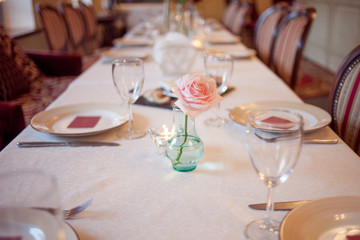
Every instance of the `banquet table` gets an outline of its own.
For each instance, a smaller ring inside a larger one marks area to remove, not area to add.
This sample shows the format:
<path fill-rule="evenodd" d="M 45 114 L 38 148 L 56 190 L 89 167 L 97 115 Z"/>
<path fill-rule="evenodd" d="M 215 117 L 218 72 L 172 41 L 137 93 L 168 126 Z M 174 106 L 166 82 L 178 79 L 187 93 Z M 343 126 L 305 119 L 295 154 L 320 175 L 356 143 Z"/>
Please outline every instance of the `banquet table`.
<path fill-rule="evenodd" d="M 60 188 L 62 208 L 70 208 L 90 198 L 94 200 L 90 208 L 68 222 L 75 230 L 81 239 L 93 240 L 100 239 L 245 239 L 243 232 L 246 224 L 251 221 L 265 216 L 265 212 L 248 208 L 248 204 L 265 202 L 267 190 L 265 184 L 259 180 L 251 164 L 246 147 L 245 126 L 232 121 L 228 126 L 217 128 L 204 124 L 204 120 L 212 116 L 213 112 L 209 110 L 196 117 L 196 131 L 204 143 L 204 154 L 195 170 L 190 172 L 178 172 L 173 169 L 169 160 L 164 156 L 158 154 L 156 146 L 149 136 L 134 140 L 124 140 L 117 136 L 118 129 L 127 129 L 127 124 L 96 135 L 76 137 L 77 140 L 93 140 L 118 142 L 122 146 L 114 147 L 81 147 L 17 148 L 16 143 L 20 141 L 52 141 L 73 140 L 75 137 L 64 137 L 37 131 L 28 125 L 0 154 L 0 173 L 27 168 L 43 169 L 56 176 Z M 327 126 L 310 133 L 306 133 L 307 137 L 330 138 L 335 137 L 339 139 L 339 144 L 304 144 L 297 164 L 292 174 L 286 182 L 273 189 L 273 201 L 309 200 L 337 196 L 360 196 L 360 158 Z M 241 104 L 259 101 L 281 101 L 302 103 L 302 101 L 285 83 L 257 58 L 254 56 L 234 61 L 234 71 L 229 85 L 235 89 L 225 95 L 220 106 L 227 111 Z M 111 65 L 107 60 L 101 59 L 69 85 L 68 89 L 46 109 L 81 103 L 94 103 L 119 104 L 119 107 L 126 109 L 112 82 Z M 133 109 L 135 126 L 144 129 L 163 125 L 172 126 L 173 110 L 134 104 Z M 161 81 L 172 80 L 173 76 L 165 76 L 151 57 L 151 48 L 141 48 L 150 54 L 145 60 L 145 79 L 143 92 L 158 88 Z M 200 50 L 190 72 L 203 72 Z M 281 221 L 288 212 L 276 211 L 273 218 Z"/>

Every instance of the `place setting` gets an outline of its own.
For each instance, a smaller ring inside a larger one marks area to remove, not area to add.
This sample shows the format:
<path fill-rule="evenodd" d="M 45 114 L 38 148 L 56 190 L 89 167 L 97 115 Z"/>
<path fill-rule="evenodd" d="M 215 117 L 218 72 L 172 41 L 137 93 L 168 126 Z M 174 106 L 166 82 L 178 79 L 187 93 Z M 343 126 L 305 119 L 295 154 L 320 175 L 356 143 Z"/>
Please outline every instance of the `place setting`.
<path fill-rule="evenodd" d="M 299 240 L 304 239 L 343 240 L 360 239 L 360 196 L 340 196 L 311 200 L 305 200 L 285 202 L 273 202 L 271 195 L 271 190 L 286 181 L 290 176 L 297 164 L 300 155 L 305 134 L 305 128 L 307 127 L 309 131 L 314 131 L 305 122 L 305 118 L 298 112 L 299 108 L 289 109 L 289 105 L 286 105 L 288 109 L 277 108 L 274 104 L 271 108 L 257 107 L 253 107 L 246 121 L 246 143 L 249 156 L 253 167 L 259 178 L 264 182 L 268 189 L 267 202 L 259 204 L 250 204 L 249 207 L 253 209 L 266 211 L 264 218 L 253 221 L 247 224 L 244 231 L 245 237 L 249 240 L 271 239 L 278 240 Z M 272 212 L 275 210 L 290 211 L 281 222 L 272 218 Z M 318 128 L 323 126 L 319 124 Z"/>
<path fill-rule="evenodd" d="M 5 240 L 38 239 L 69 240 L 79 240 L 78 234 L 68 221 L 73 218 L 86 209 L 92 204 L 92 198 L 78 206 L 68 210 L 62 210 L 60 200 L 61 196 L 56 178 L 52 175 L 42 170 L 32 169 L 24 169 L 16 171 L 12 171 L 0 174 L 0 194 L 9 197 L 0 199 L 0 238 Z"/>

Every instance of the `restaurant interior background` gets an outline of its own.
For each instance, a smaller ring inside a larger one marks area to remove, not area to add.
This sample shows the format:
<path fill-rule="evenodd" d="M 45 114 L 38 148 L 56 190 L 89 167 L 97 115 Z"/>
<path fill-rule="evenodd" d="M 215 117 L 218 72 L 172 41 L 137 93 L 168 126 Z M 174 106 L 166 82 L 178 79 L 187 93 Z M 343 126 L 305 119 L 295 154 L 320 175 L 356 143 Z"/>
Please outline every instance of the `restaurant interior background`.
<path fill-rule="evenodd" d="M 310 89 L 297 94 L 306 102 L 317 105 L 326 109 L 328 100 L 327 97 L 330 90 L 332 81 L 335 73 L 345 56 L 352 48 L 360 43 L 360 30 L 358 27 L 360 23 L 360 1 L 356 0 L 296 0 L 291 3 L 299 5 L 310 5 L 317 9 L 317 16 L 314 22 L 308 39 L 305 48 L 303 56 L 304 60 L 300 66 L 298 81 L 301 82 L 302 89 Z M 16 39 L 20 46 L 26 49 L 47 49 L 47 45 L 46 40 L 33 8 L 35 0 L 0 0 L 0 20 L 3 24 L 10 35 Z M 84 0 L 83 2 L 93 5 L 98 14 L 100 14 L 109 9 L 111 5 L 115 6 L 119 9 L 125 10 L 126 14 L 135 16 L 143 14 L 144 12 L 136 12 L 140 5 L 149 9 L 156 8 L 161 9 L 162 0 Z M 197 9 L 204 19 L 210 18 L 221 19 L 222 13 L 226 5 L 226 0 L 202 0 L 197 2 Z M 275 1 L 271 0 L 247 0 L 255 6 L 255 16 L 258 16 Z M 135 23 L 129 23 L 129 17 L 124 17 L 124 21 L 128 28 Z M 42 0 L 40 1 L 52 3 L 56 6 L 60 0 Z M 137 20 L 132 19 L 132 21 L 143 20 L 145 16 L 137 16 Z M 102 30 L 100 25 L 100 37 Z"/>

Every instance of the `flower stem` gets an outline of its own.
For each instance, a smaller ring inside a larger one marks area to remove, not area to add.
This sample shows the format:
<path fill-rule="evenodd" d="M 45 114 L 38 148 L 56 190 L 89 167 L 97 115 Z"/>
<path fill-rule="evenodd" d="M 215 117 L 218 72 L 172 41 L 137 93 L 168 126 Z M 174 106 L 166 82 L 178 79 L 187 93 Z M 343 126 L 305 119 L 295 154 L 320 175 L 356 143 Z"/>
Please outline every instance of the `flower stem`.
<path fill-rule="evenodd" d="M 179 160 L 182 154 L 183 150 L 183 145 L 186 143 L 188 135 L 187 131 L 187 127 L 188 115 L 185 115 L 185 127 L 184 132 L 185 130 L 184 140 L 182 144 L 180 146 L 180 148 L 179 148 L 177 157 L 175 161 L 175 165 L 179 163 Z"/>

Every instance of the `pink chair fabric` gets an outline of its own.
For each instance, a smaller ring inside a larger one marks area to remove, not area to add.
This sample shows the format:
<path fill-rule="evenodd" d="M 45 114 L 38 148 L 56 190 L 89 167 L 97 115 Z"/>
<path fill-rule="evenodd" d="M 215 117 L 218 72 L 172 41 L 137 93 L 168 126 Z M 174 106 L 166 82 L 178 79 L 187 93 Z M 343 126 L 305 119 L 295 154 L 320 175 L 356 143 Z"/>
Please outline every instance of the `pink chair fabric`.
<path fill-rule="evenodd" d="M 283 18 L 276 29 L 276 39 L 275 39 L 271 66 L 275 73 L 283 79 L 291 88 L 295 87 L 298 68 L 307 37 L 311 27 L 312 23 L 316 16 L 316 10 L 311 7 L 306 7 L 291 12 Z"/>
<path fill-rule="evenodd" d="M 263 12 L 256 22 L 255 31 L 254 43 L 256 51 L 258 56 L 266 65 L 270 66 L 271 62 L 272 52 L 275 37 L 275 32 L 276 28 L 281 20 L 289 11 L 289 5 L 285 2 L 280 2 L 275 5 L 269 8 Z"/>
<path fill-rule="evenodd" d="M 340 66 L 335 78 L 332 90 L 329 97 L 329 111 L 332 117 L 332 124 L 331 126 L 338 135 L 360 156 L 360 44 L 348 54 Z"/>

